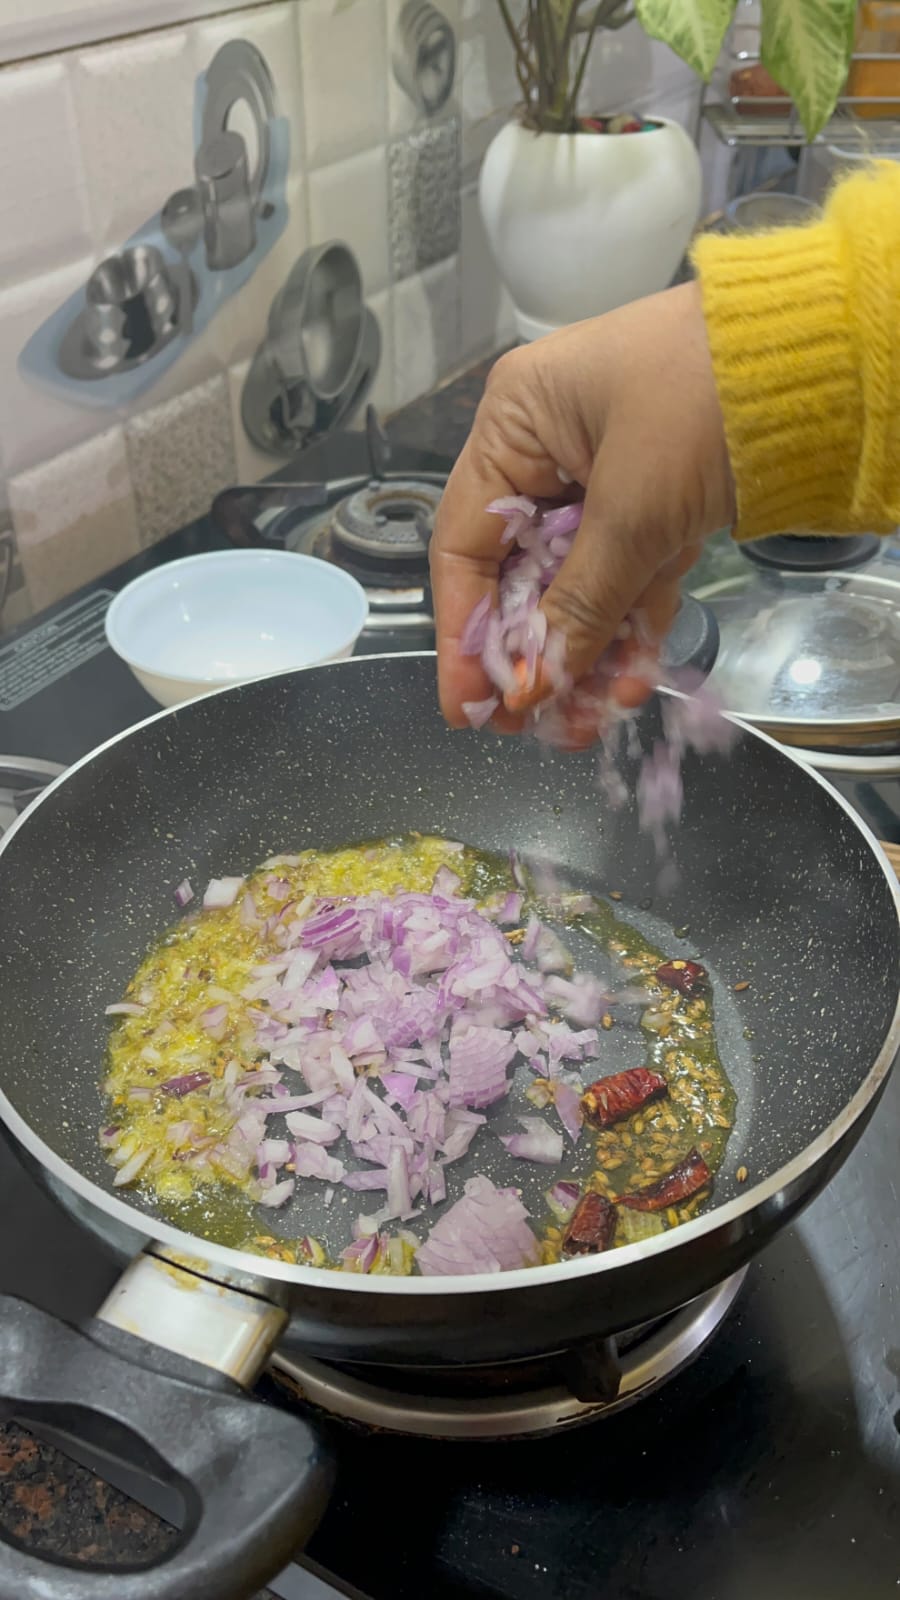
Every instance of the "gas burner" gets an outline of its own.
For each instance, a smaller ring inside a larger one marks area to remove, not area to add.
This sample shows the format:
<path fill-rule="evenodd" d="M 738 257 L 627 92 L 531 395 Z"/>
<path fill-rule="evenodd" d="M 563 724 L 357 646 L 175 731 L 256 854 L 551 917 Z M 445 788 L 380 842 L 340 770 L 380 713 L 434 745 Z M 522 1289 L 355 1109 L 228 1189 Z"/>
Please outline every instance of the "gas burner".
<path fill-rule="evenodd" d="M 0 756 L 0 838 L 24 810 L 51 781 L 62 774 L 65 768 L 57 764 L 33 758 L 8 757 Z"/>
<path fill-rule="evenodd" d="M 650 1395 L 698 1356 L 729 1314 L 746 1277 L 746 1267 L 704 1295 L 666 1317 L 590 1347 L 535 1360 L 486 1367 L 410 1368 L 337 1365 L 278 1351 L 270 1368 L 272 1379 L 285 1396 L 358 1428 L 431 1438 L 494 1441 L 545 1436 L 610 1416 Z"/>
<path fill-rule="evenodd" d="M 350 572 L 365 587 L 371 607 L 370 626 L 389 626 L 405 620 L 422 625 L 431 621 L 428 599 L 428 544 L 445 479 L 439 474 L 424 474 L 416 477 L 389 475 L 373 480 L 358 480 L 326 512 L 312 514 L 306 509 L 289 510 L 266 525 L 266 540 L 283 542 L 285 549 L 322 558 Z"/>
<path fill-rule="evenodd" d="M 367 631 L 411 627 L 427 631 L 433 627 L 428 579 L 428 546 L 447 473 L 442 471 L 410 469 L 410 452 L 406 452 L 406 471 L 389 471 L 390 445 L 373 409 L 369 407 L 361 449 L 336 439 L 333 459 L 340 465 L 340 455 L 368 468 L 351 476 L 312 478 L 297 482 L 274 482 L 230 488 L 219 493 L 211 509 L 212 520 L 233 544 L 277 546 L 336 564 L 356 578 L 366 590 L 370 607 Z"/>
<path fill-rule="evenodd" d="M 436 487 L 410 478 L 394 478 L 388 481 L 376 480 L 339 503 L 331 514 L 331 535 L 340 544 L 376 560 L 425 562 L 441 491 Z"/>

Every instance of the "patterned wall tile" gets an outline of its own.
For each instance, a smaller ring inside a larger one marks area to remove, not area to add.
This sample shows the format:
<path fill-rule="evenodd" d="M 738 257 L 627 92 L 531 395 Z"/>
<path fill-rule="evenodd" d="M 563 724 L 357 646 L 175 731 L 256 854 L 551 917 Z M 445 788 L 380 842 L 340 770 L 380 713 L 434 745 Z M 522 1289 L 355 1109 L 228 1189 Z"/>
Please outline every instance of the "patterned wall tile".
<path fill-rule="evenodd" d="M 389 55 L 388 108 L 390 134 L 394 136 L 405 133 L 422 122 L 447 115 L 458 109 L 457 86 L 459 67 L 459 41 L 461 21 L 461 0 L 388 0 L 388 51 Z M 426 94 L 436 95 L 451 67 L 451 48 L 453 85 L 448 100 L 434 112 L 428 112 L 399 80 L 411 72 L 414 82 L 418 71 L 423 77 Z M 424 26 L 424 51 L 414 56 L 409 42 Z M 433 23 L 448 25 L 454 37 L 451 47 L 440 28 L 429 31 L 426 25 L 429 18 Z"/>
<path fill-rule="evenodd" d="M 460 283 L 459 260 L 455 257 L 411 277 L 396 285 L 393 292 L 394 312 L 394 407 L 399 407 L 425 393 L 450 371 L 457 362 L 460 345 Z"/>
<path fill-rule="evenodd" d="M 387 130 L 387 67 L 386 0 L 359 0 L 348 6 L 340 0 L 303 0 L 295 7 L 300 33 L 307 164 L 310 168 L 334 162 L 385 140 Z"/>
<path fill-rule="evenodd" d="M 30 277 L 84 256 L 91 248 L 90 220 L 69 76 L 61 59 L 18 64 L 0 70 L 0 284 Z"/>
<path fill-rule="evenodd" d="M 137 518 L 127 464 L 123 429 L 117 425 L 80 445 L 14 477 L 9 481 L 9 498 L 20 558 L 31 602 L 37 611 L 135 554 L 138 549 Z"/>
<path fill-rule="evenodd" d="M 126 424 L 125 433 L 129 468 L 134 489 L 141 545 L 147 546 L 207 512 L 218 490 L 235 481 L 236 467 L 228 391 L 225 376 L 221 374 L 195 389 L 135 416 Z"/>
<path fill-rule="evenodd" d="M 457 116 L 433 125 L 425 124 L 402 138 L 392 141 L 389 147 L 389 221 L 392 267 L 395 282 L 446 259 L 458 251 L 460 242 L 460 125 Z"/>
<path fill-rule="evenodd" d="M 334 239 L 340 239 L 353 250 L 359 264 L 366 293 L 376 293 L 385 288 L 389 278 L 388 241 L 388 188 L 386 147 L 381 146 L 312 172 L 309 179 L 310 227 L 312 242 L 318 245 Z"/>

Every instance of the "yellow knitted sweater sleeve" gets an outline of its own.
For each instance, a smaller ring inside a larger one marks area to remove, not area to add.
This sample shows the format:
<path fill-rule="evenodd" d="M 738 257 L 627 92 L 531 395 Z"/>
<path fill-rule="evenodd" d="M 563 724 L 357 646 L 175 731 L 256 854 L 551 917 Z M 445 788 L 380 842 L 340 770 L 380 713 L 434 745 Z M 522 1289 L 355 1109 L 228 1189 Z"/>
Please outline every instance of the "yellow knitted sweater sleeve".
<path fill-rule="evenodd" d="M 761 234 L 701 237 L 694 249 L 711 352 L 737 491 L 738 515 L 735 538 L 752 539 L 783 531 L 842 533 L 863 530 L 887 533 L 900 523 L 900 165 L 883 160 L 841 183 L 833 192 L 821 221 Z"/>

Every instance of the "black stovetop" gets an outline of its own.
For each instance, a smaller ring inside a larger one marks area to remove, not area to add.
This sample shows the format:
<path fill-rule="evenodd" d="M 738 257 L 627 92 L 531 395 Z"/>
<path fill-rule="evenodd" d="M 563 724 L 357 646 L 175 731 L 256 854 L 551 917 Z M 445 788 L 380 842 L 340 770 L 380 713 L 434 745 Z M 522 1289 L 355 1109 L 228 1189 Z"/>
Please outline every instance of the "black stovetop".
<path fill-rule="evenodd" d="M 329 1509 L 305 1556 L 271 1587 L 286 1600 L 324 1600 L 325 1594 L 354 1594 L 379 1600 L 693 1600 L 884 1600 L 900 1591 L 900 1250 L 897 1179 L 900 1150 L 900 1079 L 894 1077 L 864 1141 L 825 1195 L 754 1264 L 733 1314 L 698 1362 L 657 1396 L 576 1434 L 515 1445 L 423 1443 L 334 1431 L 338 1476 Z M 17 1293 L 74 1321 L 94 1311 L 117 1274 L 113 1262 L 38 1190 L 0 1143 L 0 1292 Z M 0 710 L 0 752 L 69 762 L 114 732 L 156 709 L 123 666 L 104 649 L 12 710 Z M 74 602 L 90 610 L 97 592 L 116 590 L 151 563 L 222 545 L 206 523 L 197 523 L 84 591 Z M 83 643 L 92 625 L 69 622 L 72 600 L 37 620 L 58 652 L 73 629 Z M 400 469 L 439 467 L 439 459 L 425 453 L 395 462 Z M 158 1490 L 131 1482 L 122 1483 L 164 1514 Z M 339 471 L 365 470 L 348 460 L 343 446 Z M 9 637 L 26 647 L 34 625 Z"/>

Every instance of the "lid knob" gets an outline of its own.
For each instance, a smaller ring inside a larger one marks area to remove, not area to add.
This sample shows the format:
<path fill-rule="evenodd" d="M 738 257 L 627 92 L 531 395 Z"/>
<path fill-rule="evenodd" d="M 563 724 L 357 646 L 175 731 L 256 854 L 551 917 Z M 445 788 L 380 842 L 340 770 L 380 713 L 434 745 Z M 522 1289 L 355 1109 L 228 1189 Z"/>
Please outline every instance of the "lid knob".
<path fill-rule="evenodd" d="M 821 572 L 843 570 L 861 566 L 874 557 L 880 546 L 880 539 L 872 534 L 827 537 L 786 534 L 741 544 L 741 553 L 754 564 L 760 567 L 792 572 Z"/>

